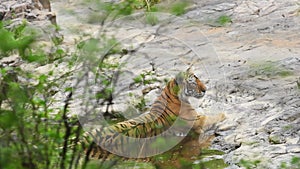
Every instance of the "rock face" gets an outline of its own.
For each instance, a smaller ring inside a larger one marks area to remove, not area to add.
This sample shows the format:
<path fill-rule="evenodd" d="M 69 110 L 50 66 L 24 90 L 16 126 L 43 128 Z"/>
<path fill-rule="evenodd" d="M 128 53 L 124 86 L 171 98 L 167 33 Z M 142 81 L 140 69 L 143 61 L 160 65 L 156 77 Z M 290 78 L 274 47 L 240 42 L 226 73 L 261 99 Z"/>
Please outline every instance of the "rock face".
<path fill-rule="evenodd" d="M 176 72 L 185 70 L 192 62 L 196 68 L 195 72 L 199 74 L 208 87 L 207 94 L 196 107 L 201 111 L 208 113 L 223 111 L 227 113 L 227 120 L 222 123 L 216 132 L 218 135 L 212 143 L 211 148 L 218 149 L 226 152 L 221 158 L 229 164 L 229 168 L 239 168 L 241 159 L 252 161 L 260 160 L 256 167 L 261 168 L 278 168 L 282 162 L 290 162 L 292 157 L 300 157 L 300 140 L 299 136 L 300 116 L 300 33 L 300 8 L 296 0 L 288 0 L 284 1 L 276 0 L 267 1 L 257 0 L 219 0 L 195 1 L 181 19 L 165 14 L 156 14 L 163 23 L 152 26 L 143 22 L 143 16 L 135 15 L 131 17 L 123 18 L 110 26 L 106 34 L 113 35 L 122 42 L 125 51 L 130 51 L 138 48 L 138 52 L 133 55 L 127 55 L 128 66 L 121 82 L 128 85 L 132 83 L 134 78 L 142 73 L 155 71 L 153 77 L 157 80 L 154 85 L 135 86 L 122 92 L 126 97 L 130 91 L 133 95 L 142 96 L 142 89 L 151 89 L 145 95 L 147 107 L 159 92 L 159 86 L 163 85 L 164 79 L 173 77 Z M 84 22 L 86 15 L 94 13 L 91 9 L 75 3 L 69 4 L 64 1 L 53 1 L 52 8 L 58 15 L 57 21 L 66 37 L 64 43 L 70 46 L 75 44 L 74 39 L 82 37 L 86 38 L 88 34 L 94 37 L 99 33 L 99 25 Z M 127 105 L 123 98 L 119 98 L 120 103 L 114 105 L 115 111 L 121 111 Z M 217 20 L 222 16 L 230 17 L 231 21 L 223 25 Z M 10 5 L 13 1 L 1 1 L 1 11 L 9 9 L 2 4 Z M 51 9 L 41 5 L 47 9 Z M 77 14 L 78 18 L 73 14 Z"/>
<path fill-rule="evenodd" d="M 50 20 L 52 24 L 56 24 L 55 18 L 55 14 L 51 12 L 50 0 L 15 0 L 9 1 L 5 0 L 1 0 L 0 3 L 0 19 L 3 20 L 12 20 L 13 22 L 17 20 L 24 19 L 28 20 L 29 21 L 41 21 Z"/>
<path fill-rule="evenodd" d="M 31 34 L 35 36 L 35 42 L 31 45 L 35 45 L 37 49 L 43 50 L 45 53 L 49 54 L 56 50 L 53 44 L 53 40 L 59 40 L 64 38 L 57 30 L 56 26 L 56 17 L 55 13 L 51 11 L 51 6 L 49 0 L 0 0 L 0 21 L 3 21 L 5 28 L 9 29 L 14 28 L 20 25 L 25 23 L 26 27 L 22 33 L 27 34 Z M 0 66 L 20 66 L 24 69 L 40 69 L 35 66 L 37 65 L 29 64 L 25 64 L 19 56 L 15 55 L 0 60 Z"/>
<path fill-rule="evenodd" d="M 220 149 L 228 153 L 224 156 L 226 161 L 233 165 L 239 163 L 240 159 L 261 160 L 259 167 L 276 168 L 284 161 L 288 161 L 291 157 L 295 156 L 299 157 L 299 146 L 300 142 L 299 131 L 299 119 L 300 91 L 297 85 L 297 78 L 299 77 L 300 63 L 300 58 L 292 57 L 272 63 L 274 71 L 280 71 L 280 67 L 284 67 L 284 71 L 290 71 L 289 76 L 275 75 L 268 75 L 270 70 L 260 67 L 251 67 L 242 73 L 237 70 L 228 78 L 229 84 L 216 84 L 216 93 L 219 89 L 223 95 L 219 100 L 228 99 L 223 102 L 225 110 L 230 111 L 228 120 L 226 124 L 221 125 L 219 133 L 222 136 L 215 140 L 212 147 Z M 264 62 L 261 66 L 271 63 Z"/>

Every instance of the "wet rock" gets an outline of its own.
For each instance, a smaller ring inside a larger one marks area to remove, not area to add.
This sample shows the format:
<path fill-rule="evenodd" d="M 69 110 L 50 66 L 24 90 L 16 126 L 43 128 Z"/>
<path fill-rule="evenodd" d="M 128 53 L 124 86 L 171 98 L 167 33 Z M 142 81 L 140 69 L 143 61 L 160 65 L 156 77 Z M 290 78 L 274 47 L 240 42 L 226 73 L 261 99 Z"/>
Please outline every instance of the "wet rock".
<path fill-rule="evenodd" d="M 211 148 L 219 150 L 224 152 L 227 153 L 231 152 L 237 149 L 241 146 L 241 144 L 236 142 L 237 143 L 229 143 L 228 138 L 218 137 L 217 137 L 213 140 Z M 225 141 L 226 139 L 227 141 Z"/>

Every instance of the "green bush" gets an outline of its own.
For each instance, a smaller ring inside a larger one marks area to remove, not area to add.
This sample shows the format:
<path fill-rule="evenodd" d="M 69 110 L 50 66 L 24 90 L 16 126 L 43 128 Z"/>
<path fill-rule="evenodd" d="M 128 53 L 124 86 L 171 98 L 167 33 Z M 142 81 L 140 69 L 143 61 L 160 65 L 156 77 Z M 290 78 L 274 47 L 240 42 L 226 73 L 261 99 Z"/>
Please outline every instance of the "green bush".
<path fill-rule="evenodd" d="M 69 138 L 73 137 L 78 140 L 81 130 L 77 118 L 67 117 L 69 101 L 73 92 L 65 88 L 66 99 L 65 104 L 59 108 L 55 108 L 50 105 L 58 103 L 54 101 L 54 95 L 58 93 L 57 88 L 61 88 L 63 83 L 67 79 L 62 75 L 56 78 L 51 70 L 46 74 L 38 74 L 23 69 L 17 65 L 10 66 L 8 65 L 0 65 L 0 88 L 2 92 L 0 99 L 0 137 L 1 141 L 0 146 L 0 168 L 64 168 L 74 162 L 76 152 L 74 148 L 69 148 L 74 141 Z M 58 55 L 62 59 L 66 54 L 58 45 L 53 53 L 45 53 L 41 48 L 32 45 L 36 40 L 35 34 L 24 34 L 27 27 L 25 23 L 9 30 L 5 28 L 4 23 L 0 23 L 0 33 L 2 38 L 0 40 L 1 58 L 7 57 L 11 55 L 19 55 L 24 63 L 34 63 L 39 65 L 52 63 L 51 56 Z"/>

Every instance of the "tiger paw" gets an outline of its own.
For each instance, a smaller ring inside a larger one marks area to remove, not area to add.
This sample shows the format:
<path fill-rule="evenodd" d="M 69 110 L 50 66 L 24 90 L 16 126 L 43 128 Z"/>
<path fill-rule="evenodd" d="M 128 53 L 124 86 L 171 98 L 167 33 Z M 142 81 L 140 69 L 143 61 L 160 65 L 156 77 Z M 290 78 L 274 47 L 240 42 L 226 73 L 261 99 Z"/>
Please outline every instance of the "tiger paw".
<path fill-rule="evenodd" d="M 226 118 L 225 112 L 224 114 L 223 112 L 218 114 L 217 115 L 217 120 L 218 118 L 220 123 L 221 122 L 225 120 Z"/>

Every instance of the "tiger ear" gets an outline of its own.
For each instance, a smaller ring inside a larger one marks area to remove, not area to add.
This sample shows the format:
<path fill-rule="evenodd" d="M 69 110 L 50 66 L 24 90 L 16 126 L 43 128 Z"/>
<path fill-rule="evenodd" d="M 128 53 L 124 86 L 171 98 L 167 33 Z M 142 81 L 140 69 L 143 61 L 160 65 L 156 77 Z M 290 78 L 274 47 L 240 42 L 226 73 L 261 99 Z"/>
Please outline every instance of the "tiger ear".
<path fill-rule="evenodd" d="M 192 64 L 186 71 L 186 73 L 187 75 L 194 74 L 194 68 Z"/>

